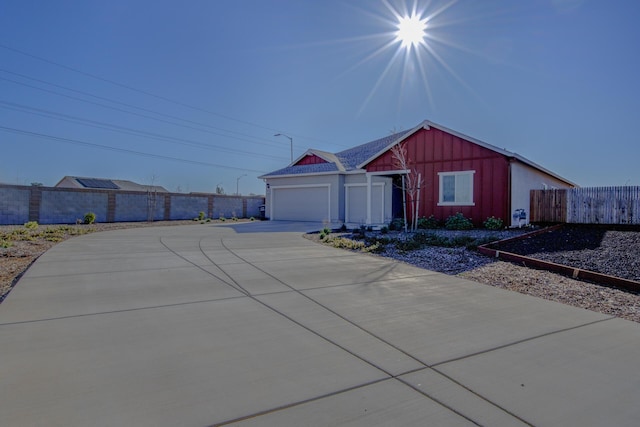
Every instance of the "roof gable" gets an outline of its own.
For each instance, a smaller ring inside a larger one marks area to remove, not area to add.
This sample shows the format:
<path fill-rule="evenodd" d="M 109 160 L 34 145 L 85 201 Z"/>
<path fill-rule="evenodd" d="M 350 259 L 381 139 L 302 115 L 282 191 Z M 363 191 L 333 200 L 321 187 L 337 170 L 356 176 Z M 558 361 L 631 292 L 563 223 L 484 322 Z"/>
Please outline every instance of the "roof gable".
<path fill-rule="evenodd" d="M 514 159 L 534 168 L 544 173 L 554 177 L 575 187 L 576 184 L 548 170 L 518 154 L 498 147 L 448 128 L 430 121 L 426 120 L 413 129 L 405 133 L 393 143 L 389 145 L 365 160 L 357 166 L 360 168 L 364 168 L 369 164 L 387 152 L 395 146 L 403 142 L 416 132 L 422 129 L 427 130 L 434 128 L 481 147 L 506 157 L 510 159 Z"/>
<path fill-rule="evenodd" d="M 318 156 L 314 154 L 308 154 L 296 163 L 296 165 L 316 164 L 323 163 L 327 163 L 327 161 Z"/>
<path fill-rule="evenodd" d="M 362 171 L 367 165 L 410 137 L 417 132 L 423 129 L 428 131 L 431 127 L 514 160 L 521 162 L 555 178 L 574 186 L 577 185 L 572 182 L 515 153 L 497 147 L 427 120 L 425 120 L 414 128 L 395 133 L 384 137 L 334 154 L 319 150 L 310 149 L 289 166 L 261 176 L 260 178 L 264 178 L 280 176 L 289 176 L 305 174 L 309 175 L 336 172 Z M 326 162 L 313 163 L 310 161 L 300 162 L 309 156 L 314 156 Z"/>

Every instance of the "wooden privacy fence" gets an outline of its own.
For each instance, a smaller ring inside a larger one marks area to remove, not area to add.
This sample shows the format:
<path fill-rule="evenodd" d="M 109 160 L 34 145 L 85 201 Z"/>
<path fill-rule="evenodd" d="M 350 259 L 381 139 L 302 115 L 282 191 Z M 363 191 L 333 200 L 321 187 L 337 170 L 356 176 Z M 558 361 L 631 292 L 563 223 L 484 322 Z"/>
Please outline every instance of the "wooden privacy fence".
<path fill-rule="evenodd" d="M 553 222 L 581 224 L 604 224 L 627 225 L 640 225 L 640 186 L 624 186 L 620 187 L 602 187 L 549 190 L 531 190 L 530 197 L 531 222 Z"/>

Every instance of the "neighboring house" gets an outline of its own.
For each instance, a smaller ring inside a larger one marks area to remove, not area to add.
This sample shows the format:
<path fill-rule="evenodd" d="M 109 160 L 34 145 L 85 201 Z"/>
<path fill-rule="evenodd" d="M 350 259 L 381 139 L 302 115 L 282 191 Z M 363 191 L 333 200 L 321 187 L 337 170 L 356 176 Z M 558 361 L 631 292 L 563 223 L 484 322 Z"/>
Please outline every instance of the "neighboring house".
<path fill-rule="evenodd" d="M 529 220 L 530 189 L 575 187 L 575 184 L 517 154 L 496 147 L 429 121 L 425 121 L 415 127 L 335 154 L 313 149 L 309 150 L 287 167 L 261 176 L 266 183 L 266 216 L 272 220 L 287 220 L 341 222 L 353 225 L 386 225 L 394 218 L 403 216 L 401 183 L 402 175 L 414 170 L 421 174 L 423 182 L 420 197 L 419 216 L 433 215 L 441 221 L 459 211 L 478 225 L 491 216 L 503 219 L 507 225 L 517 226 Z M 400 144 L 406 148 L 411 170 L 399 170 L 391 152 L 392 147 Z"/>
<path fill-rule="evenodd" d="M 106 189 L 124 191 L 152 192 L 161 193 L 168 193 L 168 190 L 161 186 L 139 184 L 128 180 L 117 180 L 97 178 L 65 176 L 54 186 L 61 188 L 97 189 Z"/>

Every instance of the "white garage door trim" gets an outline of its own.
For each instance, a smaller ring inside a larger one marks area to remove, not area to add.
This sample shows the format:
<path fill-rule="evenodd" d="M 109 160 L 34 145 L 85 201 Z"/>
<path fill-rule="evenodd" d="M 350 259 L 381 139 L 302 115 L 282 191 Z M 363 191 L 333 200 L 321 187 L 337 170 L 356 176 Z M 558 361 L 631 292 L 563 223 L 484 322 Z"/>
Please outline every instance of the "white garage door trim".
<path fill-rule="evenodd" d="M 312 188 L 327 188 L 327 215 L 326 217 L 330 222 L 331 218 L 331 184 L 330 183 L 326 184 L 305 184 L 289 185 L 271 186 L 271 190 L 272 194 L 270 206 L 270 220 L 276 220 L 279 218 L 274 218 L 274 209 L 275 191 L 282 189 L 289 189 Z"/>
<path fill-rule="evenodd" d="M 349 190 L 353 187 L 365 187 L 368 185 L 365 183 L 355 183 L 353 184 L 345 184 L 345 221 L 350 223 L 355 221 L 352 221 L 351 214 L 349 210 L 350 203 L 349 198 Z M 384 223 L 385 201 L 385 194 L 384 190 L 385 184 L 384 182 L 377 182 L 372 184 L 372 192 L 378 188 L 381 190 L 380 197 L 381 201 L 379 215 L 380 223 Z M 374 206 L 372 206 L 371 219 L 373 223 L 377 223 L 376 219 L 376 210 Z M 366 205 L 365 210 L 366 212 Z"/>

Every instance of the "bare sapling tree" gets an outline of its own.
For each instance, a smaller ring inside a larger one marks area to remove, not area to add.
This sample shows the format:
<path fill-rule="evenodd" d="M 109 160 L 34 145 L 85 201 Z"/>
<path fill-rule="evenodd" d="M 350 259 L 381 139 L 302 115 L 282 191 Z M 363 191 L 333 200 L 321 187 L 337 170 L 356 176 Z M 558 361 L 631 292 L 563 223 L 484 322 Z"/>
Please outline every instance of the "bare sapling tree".
<path fill-rule="evenodd" d="M 421 174 L 417 172 L 416 168 L 412 166 L 405 146 L 399 144 L 391 148 L 392 156 L 394 160 L 394 167 L 406 172 L 402 176 L 403 206 L 405 232 L 410 231 L 415 231 L 417 227 L 419 211 L 420 191 L 423 183 Z M 411 214 L 411 226 L 408 228 L 407 203 L 407 197 L 409 202 L 409 211 Z"/>

